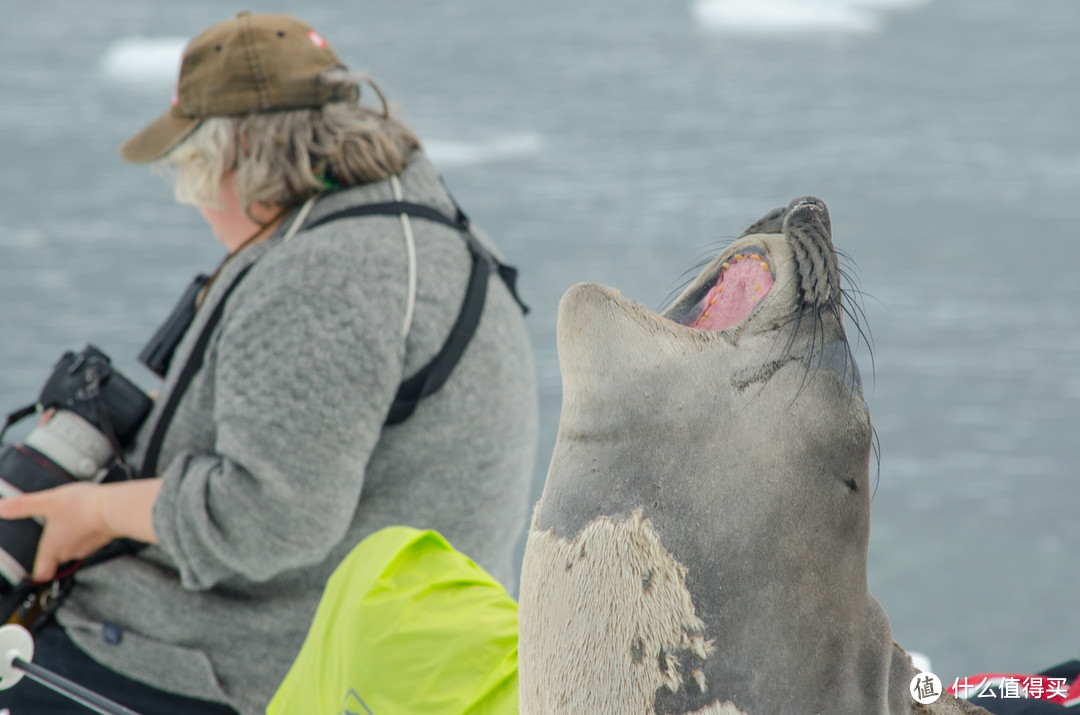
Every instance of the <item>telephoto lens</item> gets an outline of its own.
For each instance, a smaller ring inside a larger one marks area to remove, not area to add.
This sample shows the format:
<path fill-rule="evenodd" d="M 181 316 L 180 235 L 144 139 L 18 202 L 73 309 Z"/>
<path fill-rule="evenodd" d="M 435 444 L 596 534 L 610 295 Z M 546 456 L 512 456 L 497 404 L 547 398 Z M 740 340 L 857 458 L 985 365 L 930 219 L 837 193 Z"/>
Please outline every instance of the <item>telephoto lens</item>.
<path fill-rule="evenodd" d="M 108 357 L 91 344 L 79 353 L 67 352 L 62 355 L 42 390 L 37 406 L 38 410 L 55 410 L 51 417 L 33 429 L 23 442 L 0 447 L 0 497 L 45 490 L 80 480 L 98 479 L 129 445 L 152 406 L 152 400 L 112 366 Z M 0 596 L 27 578 L 32 568 L 43 525 L 33 518 L 9 521 L 0 520 Z"/>

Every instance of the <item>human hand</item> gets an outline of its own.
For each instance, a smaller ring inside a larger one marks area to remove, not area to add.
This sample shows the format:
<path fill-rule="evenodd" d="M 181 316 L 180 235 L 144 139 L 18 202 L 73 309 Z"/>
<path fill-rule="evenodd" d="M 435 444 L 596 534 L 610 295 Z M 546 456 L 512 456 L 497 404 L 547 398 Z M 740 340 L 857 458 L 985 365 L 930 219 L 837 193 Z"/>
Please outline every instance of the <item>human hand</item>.
<path fill-rule="evenodd" d="M 44 528 L 37 550 L 32 577 L 32 581 L 45 581 L 54 577 L 60 564 L 87 557 L 117 537 L 108 524 L 103 508 L 104 486 L 88 482 L 76 482 L 55 488 L 0 499 L 0 519 L 15 519 L 37 517 L 44 520 Z"/>

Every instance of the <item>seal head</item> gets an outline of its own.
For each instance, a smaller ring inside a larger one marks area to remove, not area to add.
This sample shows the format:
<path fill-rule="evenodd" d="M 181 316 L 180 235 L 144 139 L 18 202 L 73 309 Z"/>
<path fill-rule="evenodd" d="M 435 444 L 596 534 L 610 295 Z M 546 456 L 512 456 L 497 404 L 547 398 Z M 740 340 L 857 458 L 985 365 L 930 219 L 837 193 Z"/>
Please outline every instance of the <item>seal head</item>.
<path fill-rule="evenodd" d="M 559 304 L 558 347 L 563 379 L 563 404 L 555 449 L 526 547 L 520 595 L 521 712 L 526 713 L 910 713 L 912 666 L 893 642 L 889 621 L 867 587 L 872 427 L 844 326 L 844 302 L 828 210 L 819 199 L 803 198 L 764 216 L 711 262 L 666 312 L 659 316 L 606 287 L 583 283 L 570 289 Z"/>

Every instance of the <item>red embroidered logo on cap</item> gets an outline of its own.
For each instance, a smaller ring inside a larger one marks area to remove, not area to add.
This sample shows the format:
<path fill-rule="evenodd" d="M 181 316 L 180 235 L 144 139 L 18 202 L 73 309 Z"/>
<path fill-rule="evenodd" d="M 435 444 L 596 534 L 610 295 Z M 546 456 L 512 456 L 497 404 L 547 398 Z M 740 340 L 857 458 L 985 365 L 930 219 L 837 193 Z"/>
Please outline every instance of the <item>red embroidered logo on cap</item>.
<path fill-rule="evenodd" d="M 325 39 L 317 32 L 314 30 L 312 30 L 307 33 L 307 35 L 310 40 L 317 48 L 322 49 L 326 47 L 327 43 Z"/>

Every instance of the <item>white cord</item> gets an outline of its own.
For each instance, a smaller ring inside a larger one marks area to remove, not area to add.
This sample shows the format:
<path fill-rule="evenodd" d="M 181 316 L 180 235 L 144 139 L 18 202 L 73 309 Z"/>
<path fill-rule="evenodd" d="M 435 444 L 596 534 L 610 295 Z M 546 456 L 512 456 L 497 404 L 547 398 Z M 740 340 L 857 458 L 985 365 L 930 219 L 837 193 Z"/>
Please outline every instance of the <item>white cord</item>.
<path fill-rule="evenodd" d="M 400 217 L 406 245 L 408 268 L 407 301 L 402 334 L 403 339 L 408 335 L 415 310 L 417 283 L 416 248 L 410 221 L 407 214 L 402 213 Z M 284 237 L 282 242 L 287 242 L 293 238 L 300 229 L 318 197 L 317 194 L 310 197 L 303 205 L 294 219 Z M 397 176 L 390 176 L 395 201 L 402 201 L 404 196 Z"/>
<path fill-rule="evenodd" d="M 313 195 L 303 204 L 296 217 L 291 224 L 282 241 L 287 242 L 293 238 L 299 230 L 314 204 L 319 194 Z"/>
<path fill-rule="evenodd" d="M 407 214 L 402 213 L 400 217 L 405 239 L 408 264 L 408 271 L 407 300 L 404 323 L 402 330 L 402 338 L 407 337 L 410 329 L 416 302 L 417 277 L 416 254 L 415 243 L 411 227 L 411 223 Z M 390 176 L 395 201 L 403 201 L 403 193 L 397 176 Z"/>

